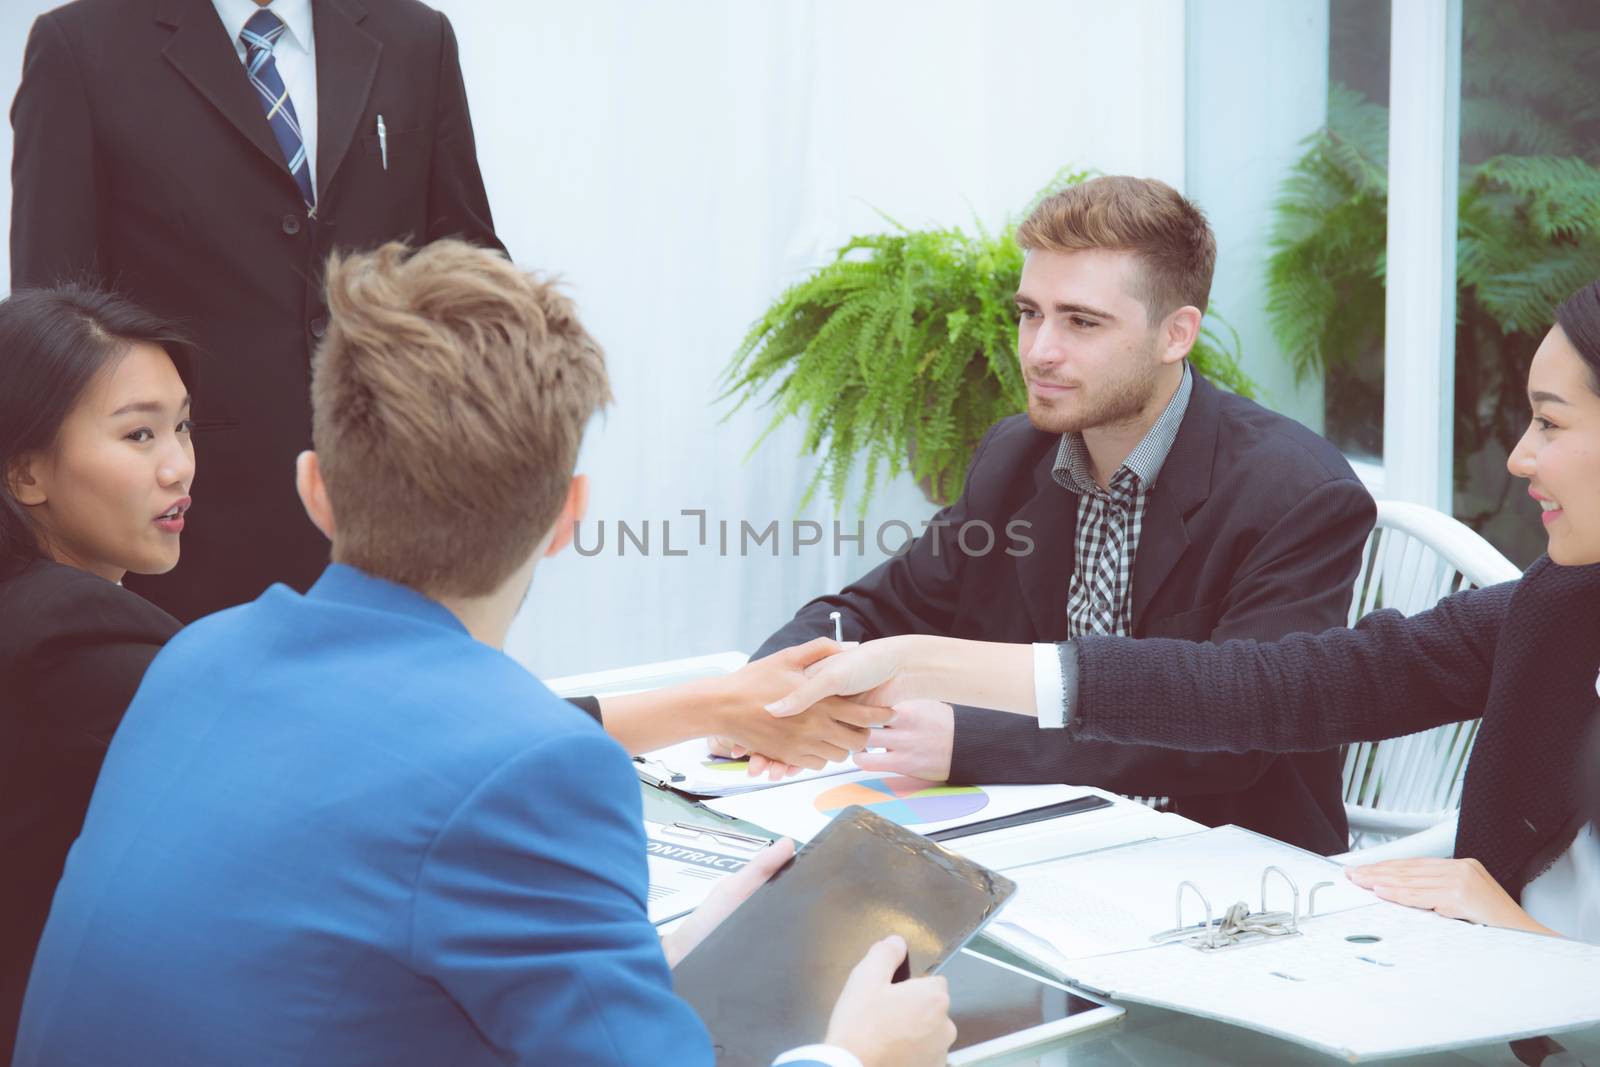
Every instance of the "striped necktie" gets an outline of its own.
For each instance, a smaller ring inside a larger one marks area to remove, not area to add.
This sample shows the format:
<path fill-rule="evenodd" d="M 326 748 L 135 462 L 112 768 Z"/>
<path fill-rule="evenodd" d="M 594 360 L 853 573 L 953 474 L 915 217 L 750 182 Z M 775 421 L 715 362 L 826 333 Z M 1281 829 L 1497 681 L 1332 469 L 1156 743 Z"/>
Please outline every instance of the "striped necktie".
<path fill-rule="evenodd" d="M 245 65 L 249 81 L 258 94 L 272 131 L 279 145 L 290 172 L 300 189 L 309 217 L 315 217 L 315 192 L 311 183 L 309 162 L 295 109 L 273 59 L 273 47 L 286 30 L 286 24 L 273 12 L 263 9 L 252 15 L 241 32 L 240 38 L 246 49 Z"/>

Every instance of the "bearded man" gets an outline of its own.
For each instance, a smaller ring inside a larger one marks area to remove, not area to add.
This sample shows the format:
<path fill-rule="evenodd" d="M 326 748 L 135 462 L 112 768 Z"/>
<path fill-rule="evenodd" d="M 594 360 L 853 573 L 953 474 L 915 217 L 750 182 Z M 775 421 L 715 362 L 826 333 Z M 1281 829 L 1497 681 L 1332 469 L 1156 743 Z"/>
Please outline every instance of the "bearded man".
<path fill-rule="evenodd" d="M 1083 634 L 1261 641 L 1343 625 L 1376 505 L 1338 450 L 1302 425 L 1210 384 L 1187 363 L 1206 309 L 1216 253 L 1216 241 L 1201 211 L 1162 182 L 1108 175 L 1066 189 L 1040 202 L 1016 233 L 1027 256 L 1017 296 L 1019 360 L 1028 388 L 1028 412 L 997 422 L 978 445 L 961 498 L 942 511 L 910 547 L 840 592 L 813 600 L 762 646 L 759 656 L 828 631 L 830 612 L 840 612 L 846 640 L 922 633 L 1001 642 L 1035 642 L 1040 708 L 1065 699 L 1054 643 Z M 1327 854 L 1345 850 L 1348 841 L 1337 753 L 1202 753 L 1069 740 L 1017 715 L 911 700 L 856 758 L 861 767 L 958 782 L 1087 784 L 1137 796 L 1209 825 L 1233 823 Z"/>

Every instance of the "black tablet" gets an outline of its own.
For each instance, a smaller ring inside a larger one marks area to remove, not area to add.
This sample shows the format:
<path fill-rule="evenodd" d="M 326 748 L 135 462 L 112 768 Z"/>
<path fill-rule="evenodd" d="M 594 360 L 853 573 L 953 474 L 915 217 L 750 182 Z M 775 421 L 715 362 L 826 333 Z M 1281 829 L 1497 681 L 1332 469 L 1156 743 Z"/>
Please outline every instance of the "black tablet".
<path fill-rule="evenodd" d="M 900 934 L 908 945 L 908 975 L 919 977 L 935 972 L 1000 910 L 1016 888 L 1013 882 L 856 805 L 839 814 L 782 869 L 692 951 L 674 970 L 674 987 L 698 1013 L 712 1035 L 722 1067 L 766 1067 L 776 1055 L 790 1048 L 822 1041 L 834 1003 L 848 975 L 875 942 L 891 934 Z"/>

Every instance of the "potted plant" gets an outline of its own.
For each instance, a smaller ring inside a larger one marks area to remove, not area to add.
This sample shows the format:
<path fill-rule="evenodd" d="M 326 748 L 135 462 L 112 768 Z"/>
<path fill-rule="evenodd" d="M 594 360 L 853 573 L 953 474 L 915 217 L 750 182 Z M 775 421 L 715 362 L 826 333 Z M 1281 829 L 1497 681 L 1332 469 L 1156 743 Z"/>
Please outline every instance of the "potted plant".
<path fill-rule="evenodd" d="M 983 433 L 997 420 L 1026 410 L 1026 396 L 1016 352 L 1016 294 L 1024 258 L 1008 227 L 1001 234 L 952 228 L 912 230 L 886 217 L 890 231 L 851 238 L 826 265 L 785 291 L 749 329 L 726 371 L 724 397 L 737 397 L 735 408 L 769 393 L 775 414 L 757 444 L 791 416 L 805 419 L 804 453 L 822 456 L 803 503 L 825 482 L 835 506 L 841 505 L 852 470 L 865 466 L 862 509 L 886 472 L 891 479 L 908 468 L 931 501 L 944 505 L 960 495 L 970 458 Z M 1252 384 L 1238 366 L 1238 337 L 1230 330 L 1227 343 L 1208 327 L 1190 356 L 1197 369 L 1221 386 L 1252 396 Z M 1081 171 L 1061 175 L 1040 196 L 1092 176 Z"/>

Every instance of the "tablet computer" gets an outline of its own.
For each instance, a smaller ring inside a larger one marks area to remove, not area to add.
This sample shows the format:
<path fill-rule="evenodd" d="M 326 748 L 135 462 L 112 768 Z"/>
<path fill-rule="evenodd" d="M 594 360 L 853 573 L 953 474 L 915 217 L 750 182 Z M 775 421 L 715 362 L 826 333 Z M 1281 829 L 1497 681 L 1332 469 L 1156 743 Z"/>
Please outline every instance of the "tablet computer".
<path fill-rule="evenodd" d="M 822 1041 L 835 1002 L 849 974 L 873 944 L 892 933 L 904 937 L 909 950 L 902 976 L 919 977 L 935 972 L 996 914 L 1016 889 L 1014 883 L 859 805 L 840 813 L 783 868 L 678 964 L 674 971 L 675 990 L 690 1003 L 710 1031 L 720 1067 L 765 1067 L 785 1049 Z"/>

